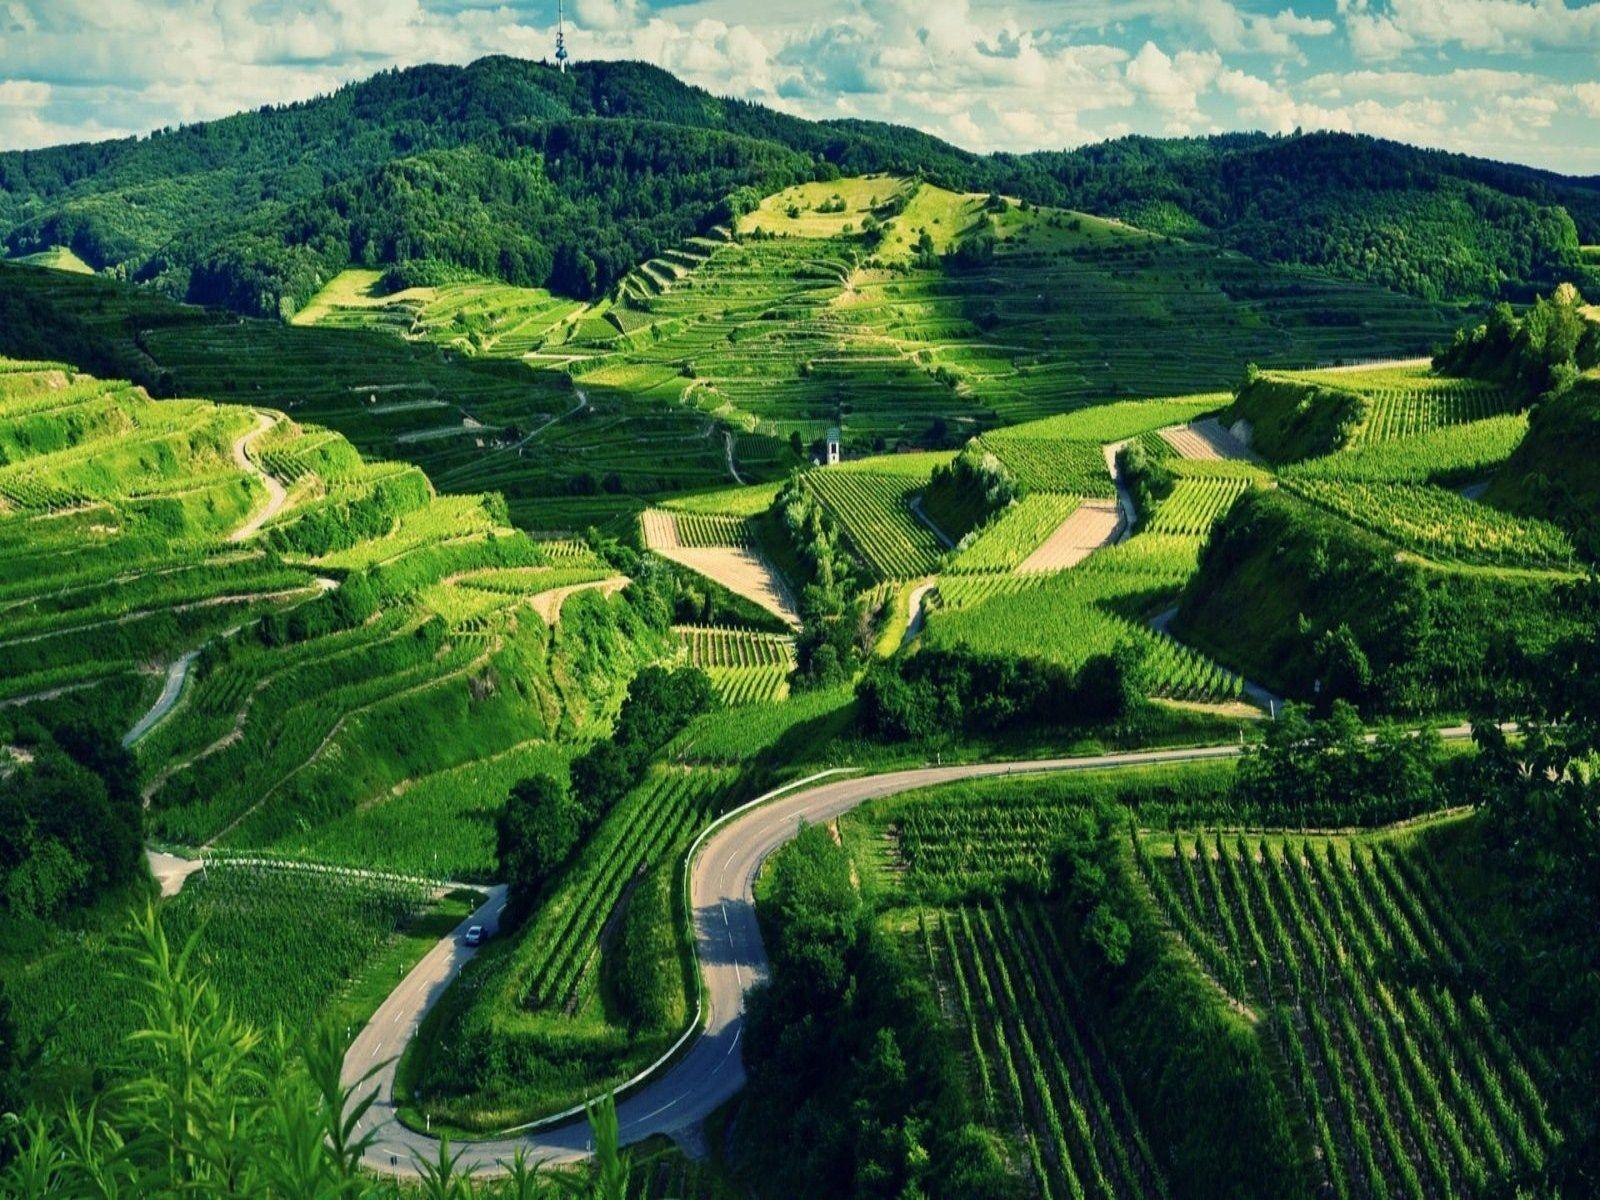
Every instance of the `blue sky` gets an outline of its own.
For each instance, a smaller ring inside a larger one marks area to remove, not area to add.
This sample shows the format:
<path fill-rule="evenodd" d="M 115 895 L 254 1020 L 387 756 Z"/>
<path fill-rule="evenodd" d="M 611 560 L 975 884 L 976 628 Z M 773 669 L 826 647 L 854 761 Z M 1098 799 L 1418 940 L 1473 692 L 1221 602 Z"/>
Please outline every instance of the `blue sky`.
<path fill-rule="evenodd" d="M 745 96 L 809 117 L 856 116 L 914 124 L 974 150 L 1064 148 L 1130 132 L 1169 135 L 1244 129 L 1327 128 L 1358 131 L 1584 174 L 1600 174 L 1600 0 L 1144 0 L 1107 4 L 1063 0 L 568 0 L 569 45 L 576 58 L 642 57 L 718 93 Z M 385 67 L 430 61 L 465 62 L 491 52 L 543 58 L 551 45 L 555 4 L 489 0 L 0 0 L 0 147 L 16 148 L 120 135 L 314 95 Z"/>

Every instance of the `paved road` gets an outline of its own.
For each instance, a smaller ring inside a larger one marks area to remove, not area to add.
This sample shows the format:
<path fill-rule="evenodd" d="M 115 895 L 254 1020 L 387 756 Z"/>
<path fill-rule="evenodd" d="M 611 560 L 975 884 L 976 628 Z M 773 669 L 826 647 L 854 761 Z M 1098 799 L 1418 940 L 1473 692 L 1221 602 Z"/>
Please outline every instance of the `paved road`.
<path fill-rule="evenodd" d="M 146 711 L 122 739 L 123 747 L 131 747 L 168 714 L 177 703 L 189 670 L 199 654 L 199 650 L 191 650 L 182 655 L 169 666 L 161 692 L 150 709 Z"/>
<path fill-rule="evenodd" d="M 746 993 L 766 976 L 767 962 L 755 915 L 753 885 L 763 861 L 802 827 L 833 819 L 868 801 L 924 787 L 978 778 L 1237 758 L 1242 747 L 1233 745 L 1130 752 L 1029 762 L 927 767 L 819 783 L 747 805 L 705 837 L 691 867 L 690 884 L 698 957 L 707 994 L 702 1028 L 677 1058 L 647 1070 L 617 1106 L 622 1140 L 627 1145 L 657 1134 L 683 1137 L 743 1087 L 745 1075 L 740 1047 Z M 438 1157 L 433 1138 L 404 1127 L 393 1119 L 393 1068 L 376 1065 L 399 1054 L 427 1011 L 474 952 L 459 943 L 467 924 L 497 922 L 504 895 L 500 892 L 430 953 L 392 994 L 346 1054 L 343 1079 L 351 1084 L 373 1069 L 378 1098 L 360 1129 L 378 1134 L 366 1165 L 388 1173 L 414 1173 L 414 1160 Z M 590 1148 L 589 1130 L 580 1115 L 540 1124 L 498 1139 L 457 1145 L 464 1166 L 492 1170 L 521 1149 L 534 1159 L 561 1163 L 586 1156 Z M 1440 730 L 1447 740 L 1471 736 L 1469 725 Z"/>
<path fill-rule="evenodd" d="M 1174 750 L 1123 753 L 1023 763 L 998 763 L 922 768 L 821 783 L 749 807 L 710 834 L 697 854 L 689 877 L 699 960 L 707 990 L 703 1029 L 671 1065 L 619 1101 L 619 1120 L 625 1144 L 656 1134 L 683 1135 L 741 1089 L 745 1076 L 740 1046 L 746 992 L 765 977 L 767 963 L 754 912 L 753 882 L 765 858 L 796 834 L 801 824 L 828 821 L 868 801 L 919 788 L 978 777 L 1199 761 L 1237 756 L 1237 744 Z M 384 1059 L 397 1056 L 429 1008 L 473 954 L 458 941 L 468 922 L 493 923 L 503 899 L 498 895 L 423 960 L 389 998 L 346 1054 L 345 1081 L 357 1081 Z M 464 1165 L 490 1169 L 509 1159 L 520 1147 L 535 1159 L 570 1161 L 589 1152 L 589 1131 L 580 1116 L 512 1136 L 460 1145 Z M 367 1164 L 380 1171 L 411 1173 L 414 1159 L 436 1157 L 435 1140 L 397 1124 L 392 1115 L 393 1064 L 372 1076 L 379 1095 L 362 1128 L 378 1133 Z"/>

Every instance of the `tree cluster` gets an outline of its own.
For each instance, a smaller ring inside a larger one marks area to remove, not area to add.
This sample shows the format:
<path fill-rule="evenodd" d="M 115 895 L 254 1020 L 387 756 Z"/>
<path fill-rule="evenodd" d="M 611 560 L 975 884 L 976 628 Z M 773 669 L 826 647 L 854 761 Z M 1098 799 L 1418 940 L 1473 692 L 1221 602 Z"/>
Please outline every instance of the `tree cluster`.
<path fill-rule="evenodd" d="M 858 720 L 865 734 L 884 741 L 929 740 L 956 733 L 994 734 L 1022 728 L 1066 727 L 1124 720 L 1142 703 L 1137 661 L 1126 651 L 1092 658 L 1075 672 L 1048 660 L 982 653 L 958 647 L 933 649 L 873 664 L 857 686 Z"/>
<path fill-rule="evenodd" d="M 1600 325 L 1584 316 L 1584 299 L 1573 285 L 1563 284 L 1518 316 L 1507 303 L 1496 305 L 1487 321 L 1469 330 L 1458 330 L 1451 344 L 1435 355 L 1434 367 L 1442 373 L 1493 380 L 1515 389 L 1526 403 L 1569 388 L 1581 373 L 1600 364 Z"/>
<path fill-rule="evenodd" d="M 997 1200 L 1019 1196 L 1019 1187 L 999 1145 L 970 1119 L 957 1070 L 959 1060 L 935 1001 L 882 935 L 852 881 L 849 857 L 820 827 L 811 827 L 772 857 L 761 911 L 771 963 L 770 980 L 751 995 L 745 1055 L 750 1081 L 735 1129 L 735 1156 L 763 1197 L 848 1196 L 864 1199 Z"/>
<path fill-rule="evenodd" d="M 52 919 L 130 884 L 143 873 L 141 803 L 132 758 L 119 744 L 95 730 L 69 726 L 50 731 L 28 722 L 12 734 L 13 751 L 0 754 L 0 910 L 21 917 Z"/>
<path fill-rule="evenodd" d="M 1387 724 L 1369 738 L 1358 712 L 1345 701 L 1334 701 L 1327 716 L 1317 719 L 1304 707 L 1288 704 L 1266 728 L 1261 742 L 1246 747 L 1234 780 L 1234 799 L 1242 808 L 1282 825 L 1309 827 L 1383 824 L 1427 812 L 1441 806 L 1442 791 L 1439 779 L 1442 751 L 1437 733 L 1427 729 L 1414 733 Z"/>

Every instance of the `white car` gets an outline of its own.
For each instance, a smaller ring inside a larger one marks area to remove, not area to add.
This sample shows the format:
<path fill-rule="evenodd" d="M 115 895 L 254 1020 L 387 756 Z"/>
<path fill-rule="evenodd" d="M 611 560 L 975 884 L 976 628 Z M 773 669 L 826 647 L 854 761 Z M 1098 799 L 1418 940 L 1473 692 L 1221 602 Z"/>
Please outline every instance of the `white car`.
<path fill-rule="evenodd" d="M 464 936 L 464 944 L 470 947 L 477 947 L 485 941 L 486 935 L 484 927 L 478 923 L 469 926 Z"/>

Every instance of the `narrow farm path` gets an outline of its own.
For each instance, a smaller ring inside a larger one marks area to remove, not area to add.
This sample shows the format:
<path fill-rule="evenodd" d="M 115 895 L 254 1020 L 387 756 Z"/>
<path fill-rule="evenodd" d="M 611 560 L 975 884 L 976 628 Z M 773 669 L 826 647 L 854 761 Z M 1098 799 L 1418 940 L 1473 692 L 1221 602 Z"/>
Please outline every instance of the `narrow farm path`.
<path fill-rule="evenodd" d="M 162 689 L 156 700 L 123 737 L 122 744 L 125 748 L 130 748 L 171 712 L 177 703 L 188 674 L 199 653 L 198 649 L 188 651 L 172 663 L 167 669 Z"/>
<path fill-rule="evenodd" d="M 1233 460 L 1256 461 L 1256 457 L 1240 439 L 1235 436 L 1214 416 L 1159 430 L 1159 434 L 1182 458 L 1203 461 Z"/>
<path fill-rule="evenodd" d="M 1111 541 L 1119 541 L 1130 535 L 1138 519 L 1137 508 L 1131 493 L 1126 486 L 1118 462 L 1118 454 L 1130 442 L 1126 440 L 1105 444 L 1102 448 L 1108 471 L 1115 487 L 1122 520 L 1121 525 L 1112 536 Z"/>
<path fill-rule="evenodd" d="M 746 481 L 737 470 L 734 451 L 734 434 L 730 431 L 724 429 L 724 446 L 726 463 L 729 474 L 735 484 L 741 486 L 745 485 Z"/>
<path fill-rule="evenodd" d="M 1082 503 L 1034 550 L 1015 569 L 1020 574 L 1056 572 L 1073 567 L 1098 550 L 1115 543 L 1126 526 L 1126 518 L 1119 503 L 1108 500 L 1089 500 Z"/>
<path fill-rule="evenodd" d="M 622 1143 L 631 1144 L 655 1135 L 684 1136 L 742 1088 L 746 1075 L 740 1050 L 746 994 L 766 977 L 767 961 L 756 917 L 753 888 L 762 863 L 804 826 L 830 821 L 866 802 L 922 788 L 977 778 L 1220 760 L 1238 757 L 1242 746 L 1233 744 L 1119 753 L 1027 762 L 999 762 L 917 768 L 827 781 L 813 777 L 751 801 L 706 830 L 690 850 L 689 886 L 696 955 L 705 987 L 696 1020 L 672 1050 L 623 1089 L 617 1110 Z M 457 928 L 408 975 L 347 1052 L 341 1078 L 362 1097 L 377 1094 L 354 1133 L 374 1136 L 364 1163 L 387 1174 L 416 1175 L 418 1161 L 438 1158 L 438 1140 L 398 1123 L 393 1094 L 393 1059 L 470 956 Z M 591 1137 L 580 1107 L 489 1140 L 452 1143 L 464 1168 L 499 1171 L 520 1150 L 534 1160 L 568 1163 L 591 1153 Z M 499 916 L 498 901 L 492 900 L 468 920 L 488 925 Z M 1439 731 L 1449 741 L 1470 737 L 1469 725 Z"/>
<path fill-rule="evenodd" d="M 908 617 L 907 626 L 901 641 L 901 647 L 908 645 L 920 635 L 925 624 L 926 616 L 924 605 L 927 596 L 938 588 L 938 579 L 933 579 L 920 584 L 912 590 L 907 599 Z"/>
<path fill-rule="evenodd" d="M 239 543 L 249 539 L 282 510 L 287 500 L 287 491 L 279 481 L 251 458 L 248 451 L 249 445 L 274 427 L 279 419 L 265 414 L 258 414 L 256 427 L 233 442 L 232 457 L 241 470 L 253 475 L 263 484 L 268 494 L 268 503 L 229 535 L 229 542 Z"/>
<path fill-rule="evenodd" d="M 632 581 L 623 574 L 602 579 L 550 589 L 533 595 L 526 601 L 547 624 L 554 625 L 559 621 L 561 608 L 567 598 L 576 593 L 588 590 L 598 590 L 605 596 L 616 595 Z"/>

